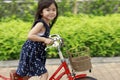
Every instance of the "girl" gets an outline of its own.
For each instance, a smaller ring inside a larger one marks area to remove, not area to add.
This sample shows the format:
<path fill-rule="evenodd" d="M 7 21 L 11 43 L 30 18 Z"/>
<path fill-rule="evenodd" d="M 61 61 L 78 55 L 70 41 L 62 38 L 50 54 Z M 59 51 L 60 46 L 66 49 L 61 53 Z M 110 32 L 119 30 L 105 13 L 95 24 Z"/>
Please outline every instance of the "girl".
<path fill-rule="evenodd" d="M 17 69 L 16 74 L 24 78 L 22 79 L 24 80 L 28 80 L 30 77 L 35 76 L 40 76 L 40 80 L 47 80 L 48 76 L 48 73 L 45 67 L 46 57 L 46 53 L 45 49 L 46 45 L 52 44 L 53 42 L 52 40 L 48 38 L 49 36 L 50 30 L 55 22 L 56 22 L 58 15 L 58 8 L 56 3 L 55 0 L 40 0 L 38 4 L 37 14 L 36 12 L 36 14 L 34 23 L 31 30 L 30 31 L 28 35 L 28 39 L 24 44 L 22 48 L 21 54 L 20 57 L 19 65 Z"/>

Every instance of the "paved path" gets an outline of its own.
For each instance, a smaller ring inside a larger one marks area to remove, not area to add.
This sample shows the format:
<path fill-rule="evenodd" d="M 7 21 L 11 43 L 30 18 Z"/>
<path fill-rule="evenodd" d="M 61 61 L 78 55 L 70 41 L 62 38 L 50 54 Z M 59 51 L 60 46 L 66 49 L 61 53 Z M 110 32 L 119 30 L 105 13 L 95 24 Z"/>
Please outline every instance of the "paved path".
<path fill-rule="evenodd" d="M 92 67 L 93 65 L 92 71 L 90 74 L 89 71 L 86 71 L 77 73 L 77 74 L 81 74 L 83 73 L 87 74 L 87 75 L 97 79 L 98 80 L 120 80 L 120 58 L 118 57 L 114 58 L 92 58 Z M 18 61 L 5 61 L 7 62 L 3 61 L 3 63 L 1 60 L 0 65 L 0 74 L 2 74 L 4 76 L 9 77 L 9 74 L 10 70 L 15 69 L 16 69 L 16 66 Z M 49 74 L 50 77 L 55 71 L 58 67 L 60 63 L 60 60 L 56 59 L 51 59 L 53 60 L 49 59 L 51 60 L 47 60 L 47 64 L 46 66 L 48 70 Z M 36 77 L 34 77 L 29 80 L 40 80 Z M 65 76 L 61 79 L 59 80 L 67 80 L 67 77 Z M 1 78 L 0 80 L 2 80 Z"/>

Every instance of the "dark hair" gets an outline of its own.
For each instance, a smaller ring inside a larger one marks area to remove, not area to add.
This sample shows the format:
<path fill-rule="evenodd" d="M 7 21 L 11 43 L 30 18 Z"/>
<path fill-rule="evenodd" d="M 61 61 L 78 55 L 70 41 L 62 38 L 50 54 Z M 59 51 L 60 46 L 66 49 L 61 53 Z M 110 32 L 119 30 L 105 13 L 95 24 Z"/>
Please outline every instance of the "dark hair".
<path fill-rule="evenodd" d="M 35 17 L 35 22 L 39 19 L 41 19 L 43 17 L 39 14 L 41 14 L 44 8 L 48 8 L 50 5 L 54 3 L 56 7 L 57 11 L 57 15 L 56 16 L 52 21 L 50 24 L 50 28 L 52 28 L 52 27 L 56 21 L 58 17 L 58 7 L 56 2 L 54 1 L 56 0 L 39 0 L 38 5 L 37 11 Z"/>

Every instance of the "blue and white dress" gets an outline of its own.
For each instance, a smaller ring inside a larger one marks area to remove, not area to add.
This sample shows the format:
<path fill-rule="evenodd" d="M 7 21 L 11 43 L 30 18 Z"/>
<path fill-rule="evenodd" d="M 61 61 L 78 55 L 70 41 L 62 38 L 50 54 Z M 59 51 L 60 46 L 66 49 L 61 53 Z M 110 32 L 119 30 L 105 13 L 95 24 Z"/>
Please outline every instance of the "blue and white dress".
<path fill-rule="evenodd" d="M 42 74 L 46 73 L 47 71 L 45 67 L 46 58 L 46 54 L 47 54 L 45 50 L 46 47 L 47 46 L 42 43 L 44 42 L 39 42 L 35 41 L 27 40 L 24 44 L 22 48 L 21 55 L 20 53 L 20 58 L 19 65 L 16 71 L 16 73 L 22 77 L 25 76 L 40 76 Z M 49 37 L 50 29 L 50 27 L 43 21 L 45 20 L 40 19 L 36 21 L 33 26 L 37 24 L 38 22 L 42 22 L 43 23 L 46 30 L 44 34 L 41 36 L 48 37 Z"/>

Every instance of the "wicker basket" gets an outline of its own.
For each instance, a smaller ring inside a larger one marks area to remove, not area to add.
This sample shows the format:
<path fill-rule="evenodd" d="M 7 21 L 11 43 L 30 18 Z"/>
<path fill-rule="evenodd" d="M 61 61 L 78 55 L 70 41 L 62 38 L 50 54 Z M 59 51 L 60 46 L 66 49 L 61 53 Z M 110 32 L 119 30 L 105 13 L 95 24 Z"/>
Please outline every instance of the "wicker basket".
<path fill-rule="evenodd" d="M 91 61 L 90 57 L 86 56 L 78 56 L 80 57 L 69 58 L 70 63 L 73 70 L 78 71 L 83 71 L 88 70 L 92 68 Z"/>
<path fill-rule="evenodd" d="M 80 54 L 78 53 L 72 53 L 68 51 L 66 52 L 69 54 L 69 58 L 70 64 L 73 70 L 76 71 L 81 71 L 90 70 L 92 68 L 91 59 L 89 56 L 80 56 Z M 79 56 L 74 56 L 76 57 L 72 56 L 75 54 Z"/>

